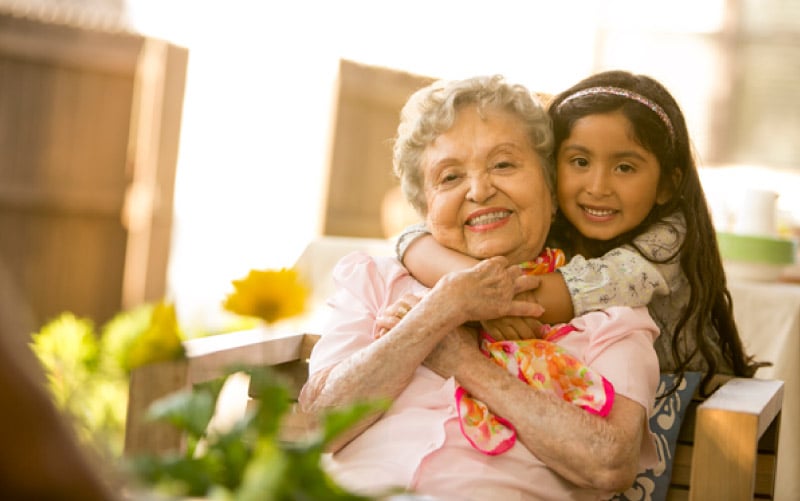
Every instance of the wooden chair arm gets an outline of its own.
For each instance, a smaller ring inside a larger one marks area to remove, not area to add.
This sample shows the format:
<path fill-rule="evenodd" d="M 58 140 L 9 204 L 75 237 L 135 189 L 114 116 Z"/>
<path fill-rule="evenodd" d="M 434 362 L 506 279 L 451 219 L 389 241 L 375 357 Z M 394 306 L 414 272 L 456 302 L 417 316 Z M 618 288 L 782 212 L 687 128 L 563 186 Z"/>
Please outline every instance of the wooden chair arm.
<path fill-rule="evenodd" d="M 692 461 L 690 499 L 697 500 L 719 499 L 734 500 L 753 500 L 755 488 L 759 441 L 770 427 L 774 427 L 776 444 L 783 398 L 783 381 L 775 380 L 734 378 L 723 385 L 698 407 Z"/>
<path fill-rule="evenodd" d="M 153 364 L 134 369 L 131 373 L 125 437 L 125 454 L 157 453 L 181 449 L 182 435 L 170 425 L 147 422 L 145 416 L 152 403 L 164 396 L 223 375 L 226 369 L 235 364 L 262 366 L 275 366 L 308 358 L 318 335 L 292 332 L 272 332 L 265 329 L 253 329 L 184 341 L 187 356 L 185 360 Z"/>
<path fill-rule="evenodd" d="M 186 341 L 184 345 L 189 363 L 188 381 L 193 384 L 213 379 L 222 375 L 225 369 L 233 364 L 239 364 L 255 366 L 273 366 L 297 360 L 307 359 L 319 335 L 293 332 L 273 332 L 263 329 L 254 329 L 225 334 L 215 335 Z"/>

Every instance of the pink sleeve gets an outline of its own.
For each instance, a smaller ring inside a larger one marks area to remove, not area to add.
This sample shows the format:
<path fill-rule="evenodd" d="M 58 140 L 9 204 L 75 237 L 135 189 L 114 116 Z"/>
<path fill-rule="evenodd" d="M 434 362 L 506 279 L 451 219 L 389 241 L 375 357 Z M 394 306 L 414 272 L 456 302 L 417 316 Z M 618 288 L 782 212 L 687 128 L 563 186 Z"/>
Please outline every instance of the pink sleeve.
<path fill-rule="evenodd" d="M 584 362 L 600 373 L 614 385 L 616 393 L 638 402 L 650 412 L 658 385 L 660 375 L 658 361 L 653 342 L 659 334 L 659 329 L 650 316 L 646 308 L 611 307 L 604 310 L 587 314 L 573 320 L 572 324 L 590 337 L 584 356 Z"/>
<path fill-rule="evenodd" d="M 374 341 L 374 337 L 376 316 L 402 293 L 413 280 L 405 269 L 394 258 L 373 257 L 361 252 L 354 252 L 344 257 L 338 262 L 333 271 L 333 279 L 336 292 L 326 301 L 331 311 L 322 331 L 322 337 L 315 346 L 310 361 L 309 372 L 312 373 L 335 364 Z"/>
<path fill-rule="evenodd" d="M 584 359 L 585 363 L 597 371 L 613 384 L 616 394 L 621 395 L 638 403 L 646 410 L 648 420 L 651 416 L 659 383 L 660 374 L 659 363 L 653 344 L 659 333 L 659 329 L 650 316 L 646 308 L 612 307 L 605 310 L 587 314 L 573 320 L 572 324 L 590 336 Z M 658 459 L 652 437 L 642 442 L 641 460 L 642 466 L 650 466 Z"/>

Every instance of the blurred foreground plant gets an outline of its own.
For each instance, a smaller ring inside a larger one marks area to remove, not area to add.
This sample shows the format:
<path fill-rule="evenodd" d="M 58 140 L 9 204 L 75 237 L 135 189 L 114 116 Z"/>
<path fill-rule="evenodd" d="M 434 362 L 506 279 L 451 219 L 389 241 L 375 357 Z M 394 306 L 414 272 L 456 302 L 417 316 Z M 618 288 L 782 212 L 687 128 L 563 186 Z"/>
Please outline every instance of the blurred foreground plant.
<path fill-rule="evenodd" d="M 159 303 L 154 305 L 147 305 L 116 315 L 97 332 L 91 320 L 77 317 L 69 312 L 62 314 L 42 327 L 40 331 L 32 335 L 31 348 L 41 363 L 47 378 L 48 386 L 57 407 L 69 417 L 82 441 L 106 457 L 119 457 L 122 453 L 130 371 L 134 368 L 155 361 L 183 358 L 182 335 L 176 322 L 174 306 L 168 303 Z"/>
<path fill-rule="evenodd" d="M 269 367 L 247 368 L 230 368 L 224 377 L 163 398 L 152 405 L 148 415 L 151 420 L 170 423 L 185 433 L 187 445 L 184 452 L 139 455 L 128 464 L 135 477 L 158 493 L 170 496 L 204 496 L 210 499 L 231 501 L 336 500 L 362 500 L 369 499 L 348 492 L 336 484 L 322 469 L 321 458 L 326 446 L 343 431 L 370 413 L 386 410 L 388 402 L 362 403 L 324 415 L 318 434 L 304 443 L 288 443 L 280 439 L 281 422 L 290 409 L 288 386 Z M 241 370 L 250 376 L 252 389 L 259 397 L 245 415 L 227 431 L 208 430 L 224 380 L 230 375 Z"/>

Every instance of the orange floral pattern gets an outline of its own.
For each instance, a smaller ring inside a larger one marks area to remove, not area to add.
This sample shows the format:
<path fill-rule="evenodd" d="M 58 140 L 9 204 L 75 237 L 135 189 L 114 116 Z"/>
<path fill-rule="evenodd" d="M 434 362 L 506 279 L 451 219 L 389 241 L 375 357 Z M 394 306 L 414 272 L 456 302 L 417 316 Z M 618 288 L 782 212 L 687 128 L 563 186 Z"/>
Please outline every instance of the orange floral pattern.
<path fill-rule="evenodd" d="M 558 340 L 576 330 L 570 323 L 554 326 L 543 326 L 542 339 L 534 339 L 510 341 L 495 341 L 485 332 L 481 333 L 481 349 L 485 355 L 536 390 L 551 392 L 565 401 L 577 405 L 590 412 L 603 416 L 607 415 L 613 403 L 614 390 L 612 385 L 601 375 L 584 364 L 579 359 L 557 344 Z M 512 424 L 503 418 L 494 415 L 484 403 L 470 397 L 462 387 L 455 391 L 462 433 L 475 448 L 489 455 L 501 454 L 514 445 L 516 438 L 516 432 Z M 547 248 L 536 260 L 526 262 L 521 265 L 529 275 L 551 272 L 566 262 L 562 250 Z"/>

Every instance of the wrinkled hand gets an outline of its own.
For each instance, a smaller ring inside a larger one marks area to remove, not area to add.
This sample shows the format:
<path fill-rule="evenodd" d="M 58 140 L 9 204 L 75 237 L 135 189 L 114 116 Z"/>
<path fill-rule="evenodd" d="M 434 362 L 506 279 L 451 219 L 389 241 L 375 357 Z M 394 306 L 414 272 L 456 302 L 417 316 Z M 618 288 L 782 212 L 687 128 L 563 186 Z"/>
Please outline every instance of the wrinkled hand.
<path fill-rule="evenodd" d="M 514 317 L 509 316 L 496 319 L 488 319 L 480 322 L 483 328 L 493 339 L 498 341 L 505 340 L 521 340 L 541 337 L 541 328 L 543 324 L 538 319 L 531 317 Z M 516 300 L 528 301 L 534 303 L 534 294 L 530 291 L 525 291 L 516 296 Z M 541 308 L 540 315 L 545 310 Z"/>
<path fill-rule="evenodd" d="M 532 275 L 525 275 L 518 266 L 509 264 L 505 257 L 494 257 L 482 261 L 469 269 L 449 273 L 443 277 L 429 293 L 440 296 L 440 300 L 450 308 L 461 312 L 466 316 L 465 321 L 473 320 L 479 321 L 507 316 L 519 316 L 534 317 L 541 314 L 541 307 L 537 304 L 514 298 L 518 293 L 536 288 L 540 282 L 540 278 Z"/>
<path fill-rule="evenodd" d="M 448 378 L 455 375 L 459 366 L 464 363 L 469 363 L 467 357 L 477 354 L 482 357 L 479 350 L 479 343 L 477 332 L 472 328 L 461 326 L 448 334 L 444 337 L 424 360 L 423 365 L 444 378 Z"/>
<path fill-rule="evenodd" d="M 376 324 L 378 331 L 375 336 L 376 339 L 381 337 L 387 333 L 399 323 L 402 318 L 421 300 L 421 296 L 409 293 L 404 295 L 399 299 L 385 309 L 382 314 L 376 318 Z"/>

